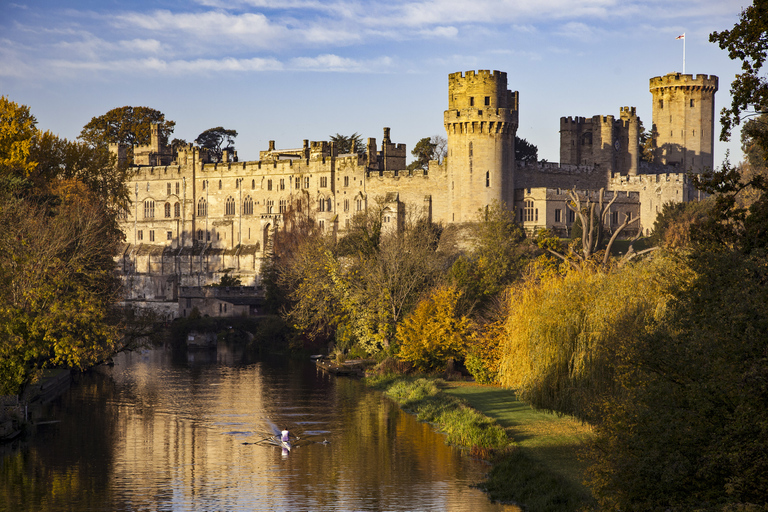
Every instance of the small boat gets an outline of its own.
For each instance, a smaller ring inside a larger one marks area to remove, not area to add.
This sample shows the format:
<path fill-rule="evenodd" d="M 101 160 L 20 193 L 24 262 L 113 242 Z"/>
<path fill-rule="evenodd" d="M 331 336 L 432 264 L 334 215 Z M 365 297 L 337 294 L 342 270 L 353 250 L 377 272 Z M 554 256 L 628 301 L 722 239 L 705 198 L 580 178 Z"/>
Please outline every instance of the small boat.
<path fill-rule="evenodd" d="M 290 441 L 280 441 L 280 443 L 281 447 L 288 450 L 289 452 L 291 449 L 291 445 Z"/>

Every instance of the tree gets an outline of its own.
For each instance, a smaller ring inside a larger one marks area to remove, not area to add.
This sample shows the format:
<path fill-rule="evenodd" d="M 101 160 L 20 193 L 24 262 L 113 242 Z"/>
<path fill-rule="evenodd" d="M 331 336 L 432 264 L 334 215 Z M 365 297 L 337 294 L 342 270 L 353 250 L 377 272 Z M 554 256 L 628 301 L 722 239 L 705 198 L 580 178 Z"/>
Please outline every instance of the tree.
<path fill-rule="evenodd" d="M 112 214 L 101 199 L 83 184 L 74 180 L 63 180 L 54 185 L 52 191 L 58 200 L 54 203 L 38 204 L 3 192 L 0 198 L 0 394 L 15 394 L 43 368 L 54 366 L 84 369 L 109 357 L 120 347 L 119 329 L 111 309 L 118 297 L 121 285 L 115 273 L 114 255 L 122 236 Z"/>
<path fill-rule="evenodd" d="M 466 316 L 459 315 L 457 305 L 460 293 L 455 288 L 442 286 L 437 288 L 426 298 L 418 303 L 414 311 L 397 328 L 397 335 L 400 345 L 399 359 L 413 363 L 415 368 L 421 371 L 431 372 L 444 370 L 449 359 L 463 359 L 466 353 L 467 340 L 470 334 L 471 322 Z"/>
<path fill-rule="evenodd" d="M 515 160 L 526 163 L 535 163 L 539 160 L 537 155 L 538 151 L 537 147 L 526 140 L 521 138 L 516 135 L 515 138 Z"/>
<path fill-rule="evenodd" d="M 356 132 L 349 136 L 345 136 L 338 133 L 334 135 L 330 136 L 330 141 L 335 143 L 337 154 L 348 154 L 355 153 L 359 155 L 365 154 L 366 148 L 365 144 L 362 141 L 362 136 Z"/>
<path fill-rule="evenodd" d="M 754 0 L 753 4 L 742 11 L 738 23 L 730 30 L 710 33 L 709 41 L 717 43 L 721 49 L 727 50 L 731 59 L 741 60 L 743 72 L 735 77 L 731 85 L 732 106 L 723 108 L 721 112 L 721 140 L 726 141 L 730 138 L 731 130 L 740 123 L 744 115 L 750 116 L 750 110 L 761 112 L 768 108 L 768 82 L 765 77 L 760 75 L 768 50 L 768 0 Z M 755 140 L 760 147 L 768 150 L 768 130 L 758 130 L 752 133 L 753 126 L 744 126 L 749 136 Z"/>
<path fill-rule="evenodd" d="M 434 147 L 433 155 L 432 159 L 438 161 L 439 165 L 443 163 L 445 158 L 447 155 L 447 140 L 444 136 L 440 135 L 433 135 L 430 140 Z"/>
<path fill-rule="evenodd" d="M 426 137 L 419 140 L 411 152 L 415 159 L 408 167 L 410 169 L 420 169 L 427 170 L 428 168 L 429 161 L 433 159 L 436 146 L 430 137 Z"/>
<path fill-rule="evenodd" d="M 234 139 L 238 134 L 236 130 L 226 129 L 220 126 L 219 127 L 211 128 L 199 134 L 195 141 L 201 148 L 207 149 L 210 157 L 213 162 L 222 162 L 223 149 L 233 149 L 234 145 Z M 221 146 L 226 143 L 224 148 Z"/>
<path fill-rule="evenodd" d="M 575 240 L 569 247 L 568 256 L 552 249 L 547 249 L 550 253 L 560 258 L 577 270 L 582 270 L 591 265 L 596 265 L 606 269 L 609 263 L 611 247 L 621 232 L 630 225 L 639 221 L 640 217 L 632 219 L 626 216 L 624 222 L 615 229 L 610 239 L 604 245 L 605 227 L 610 208 L 618 198 L 618 194 L 614 193 L 612 198 L 606 205 L 605 200 L 605 189 L 601 188 L 598 193 L 597 203 L 588 196 L 584 205 L 575 188 L 568 193 L 571 201 L 567 203 L 568 208 L 576 213 L 582 229 L 580 239 Z M 628 251 L 618 264 L 621 265 L 633 258 L 656 249 L 655 247 L 635 252 L 631 243 Z M 639 230 L 633 242 L 639 238 L 642 230 Z M 597 254 L 602 251 L 602 258 Z"/>
<path fill-rule="evenodd" d="M 165 115 L 160 111 L 147 107 L 139 107 L 126 106 L 110 110 L 105 114 L 97 117 L 93 117 L 89 123 L 85 125 L 78 138 L 92 146 L 106 146 L 110 144 L 124 144 L 130 147 L 134 145 L 148 145 L 151 141 L 151 124 L 155 123 L 159 124 L 160 144 L 167 145 L 169 138 L 175 127 L 175 121 L 165 120 Z"/>
<path fill-rule="evenodd" d="M 640 160 L 651 163 L 654 163 L 654 146 L 655 134 L 652 129 L 651 131 L 646 130 L 641 120 L 639 122 L 639 146 L 641 151 Z"/>
<path fill-rule="evenodd" d="M 36 120 L 27 107 L 10 101 L 4 96 L 0 96 L 0 175 L 4 177 L 14 176 L 22 178 L 27 176 L 36 168 L 36 163 L 29 158 L 33 144 L 33 140 L 37 133 Z"/>

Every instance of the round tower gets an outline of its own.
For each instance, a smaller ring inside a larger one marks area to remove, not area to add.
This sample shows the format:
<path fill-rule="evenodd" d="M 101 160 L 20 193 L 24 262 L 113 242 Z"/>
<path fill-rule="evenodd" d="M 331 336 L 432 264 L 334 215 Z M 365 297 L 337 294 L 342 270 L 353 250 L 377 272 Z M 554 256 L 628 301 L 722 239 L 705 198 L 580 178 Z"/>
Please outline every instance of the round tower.
<path fill-rule="evenodd" d="M 713 150 L 714 146 L 715 94 L 718 89 L 718 76 L 698 75 L 671 73 L 661 77 L 650 78 L 650 91 L 652 95 L 652 113 L 654 141 L 654 161 L 661 164 L 677 166 L 683 172 L 691 171 L 699 173 L 714 167 Z"/>
<path fill-rule="evenodd" d="M 449 108 L 444 113 L 444 123 L 447 133 L 448 156 L 447 161 L 449 209 L 448 222 L 463 222 L 476 220 L 478 210 L 497 201 L 512 209 L 514 201 L 514 139 L 518 124 L 518 93 L 507 90 L 507 73 L 496 71 L 481 70 L 449 74 Z"/>

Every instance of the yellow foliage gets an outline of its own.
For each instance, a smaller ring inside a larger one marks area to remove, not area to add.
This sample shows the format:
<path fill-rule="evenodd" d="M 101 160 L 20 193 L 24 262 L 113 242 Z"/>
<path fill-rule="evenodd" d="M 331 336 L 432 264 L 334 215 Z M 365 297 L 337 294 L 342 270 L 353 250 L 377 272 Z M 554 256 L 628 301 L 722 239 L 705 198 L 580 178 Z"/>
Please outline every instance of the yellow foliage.
<path fill-rule="evenodd" d="M 519 285 L 510 295 L 510 313 L 506 322 L 499 373 L 500 384 L 518 389 L 519 397 L 535 406 L 574 415 L 587 420 L 594 400 L 614 391 L 614 371 L 620 360 L 621 348 L 646 328 L 651 320 L 658 317 L 668 300 L 666 290 L 671 282 L 680 278 L 679 266 L 670 258 L 658 257 L 606 273 L 598 271 L 569 272 L 563 277 L 553 274 L 545 275 L 540 280 Z"/>
<path fill-rule="evenodd" d="M 456 307 L 460 294 L 454 287 L 442 286 L 434 290 L 429 297 L 419 302 L 415 309 L 397 328 L 397 337 L 401 345 L 398 357 L 402 360 L 412 362 L 417 369 L 424 371 L 432 371 L 443 370 L 449 358 L 462 358 L 466 352 L 467 339 L 470 333 L 471 323 L 467 316 L 457 316 Z"/>

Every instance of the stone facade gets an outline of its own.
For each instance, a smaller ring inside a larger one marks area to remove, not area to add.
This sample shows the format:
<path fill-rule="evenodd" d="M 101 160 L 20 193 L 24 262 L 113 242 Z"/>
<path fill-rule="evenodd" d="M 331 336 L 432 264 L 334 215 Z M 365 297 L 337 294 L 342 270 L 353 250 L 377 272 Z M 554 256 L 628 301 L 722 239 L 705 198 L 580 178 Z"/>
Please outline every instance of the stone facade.
<path fill-rule="evenodd" d="M 221 163 L 212 163 L 206 151 L 191 144 L 174 152 L 160 144 L 158 130 L 153 128 L 151 144 L 133 148 L 135 166 L 129 187 L 133 198 L 131 209 L 120 220 L 127 241 L 118 260 L 130 301 L 178 301 L 180 287 L 199 287 L 217 283 L 226 272 L 239 277 L 245 286 L 258 286 L 262 263 L 269 249 L 270 237 L 288 209 L 311 211 L 321 228 L 332 234 L 344 233 L 355 214 L 383 202 L 385 229 L 400 229 L 407 218 L 425 217 L 444 224 L 474 221 L 480 209 L 496 201 L 516 209 L 516 218 L 529 232 L 548 227 L 567 237 L 575 217 L 567 207 L 567 191 L 575 188 L 582 197 L 594 197 L 600 188 L 606 188 L 608 197 L 618 196 L 611 213 L 611 227 L 623 222 L 625 215 L 641 218 L 630 231 L 650 232 L 657 213 L 665 202 L 700 200 L 685 171 L 699 172 L 712 167 L 714 101 L 718 77 L 673 74 L 651 79 L 657 161 L 653 164 L 640 161 L 639 120 L 634 107 L 621 107 L 619 116 L 561 117 L 561 163 L 523 164 L 514 160 L 514 139 L 518 124 L 519 93 L 508 90 L 506 72 L 481 70 L 449 74 L 448 108 L 443 114 L 449 149 L 444 163 L 430 162 L 427 170 L 407 171 L 405 145 L 393 143 L 386 127 L 380 148 L 374 138 L 368 138 L 365 154 L 339 154 L 333 142 L 304 140 L 300 148 L 277 149 L 273 140 L 256 161 L 240 162 L 233 150 L 225 151 Z M 114 147 L 119 159 L 125 157 L 125 148 Z"/>

